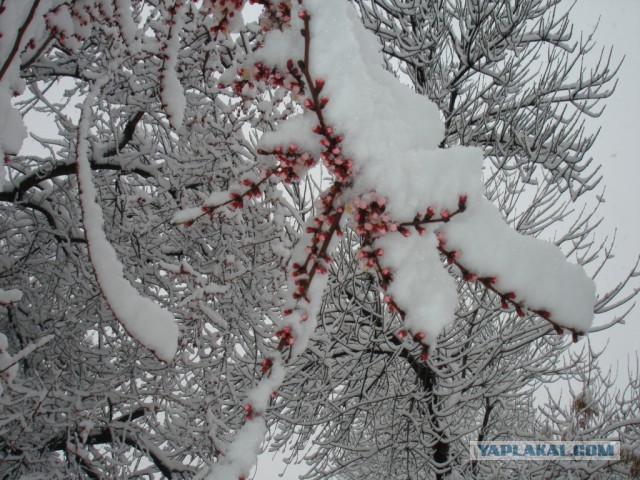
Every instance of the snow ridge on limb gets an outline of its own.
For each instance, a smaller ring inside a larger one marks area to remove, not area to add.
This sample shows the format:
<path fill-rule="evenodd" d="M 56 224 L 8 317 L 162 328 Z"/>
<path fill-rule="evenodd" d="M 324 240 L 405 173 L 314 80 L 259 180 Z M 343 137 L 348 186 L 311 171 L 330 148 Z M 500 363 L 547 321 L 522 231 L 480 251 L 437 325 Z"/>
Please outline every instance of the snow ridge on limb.
<path fill-rule="evenodd" d="M 170 11 L 172 17 L 167 23 L 167 27 L 166 37 L 162 46 L 161 51 L 164 61 L 159 77 L 161 82 L 159 94 L 165 111 L 171 127 L 177 130 L 182 126 L 186 104 L 186 98 L 176 70 L 178 59 L 178 51 L 180 47 L 180 31 L 183 26 L 182 16 L 184 15 L 185 5 L 182 1 L 176 1 L 174 6 Z"/>
<path fill-rule="evenodd" d="M 441 258 L 457 268 L 464 281 L 479 281 L 502 298 L 505 308 L 539 314 L 557 328 L 567 327 L 576 337 L 587 330 L 593 318 L 596 288 L 581 268 L 568 263 L 559 250 L 551 244 L 517 234 L 507 226 L 496 208 L 485 198 L 481 172 L 483 157 L 480 149 L 462 148 L 439 149 L 443 128 L 436 106 L 397 82 L 393 76 L 382 69 L 376 39 L 364 29 L 352 8 L 343 0 L 306 0 L 277 6 L 264 0 L 267 17 L 277 11 L 289 21 L 277 25 L 300 31 L 304 52 L 294 43 L 287 52 L 283 35 L 268 35 L 256 58 L 252 79 L 286 86 L 302 99 L 305 114 L 283 123 L 282 128 L 289 132 L 300 132 L 301 138 L 284 138 L 276 132 L 262 137 L 260 153 L 273 155 L 278 166 L 265 172 L 263 178 L 235 196 L 236 208 L 269 176 L 288 183 L 300 179 L 308 169 L 321 161 L 334 182 L 319 197 L 315 216 L 308 221 L 305 231 L 290 258 L 288 298 L 277 337 L 278 356 L 263 359 L 261 382 L 248 394 L 245 425 L 236 433 L 239 441 L 248 442 L 245 452 L 255 452 L 261 439 L 247 440 L 246 431 L 255 431 L 258 417 L 261 423 L 269 400 L 284 378 L 284 362 L 303 352 L 314 329 L 332 252 L 347 220 L 361 237 L 360 257 L 365 267 L 377 272 L 389 307 L 399 312 L 406 326 L 396 334 L 402 340 L 410 332 L 415 342 L 422 346 L 422 362 L 427 360 L 429 347 L 444 327 L 453 321 L 457 303 L 455 283 L 446 271 Z M 210 478 L 235 480 L 249 474 L 252 455 L 233 455 L 213 467 Z M 250 80 L 235 82 L 234 91 L 240 95 Z M 310 117 L 315 121 L 309 132 L 300 130 Z M 209 209 L 231 204 L 227 197 Z M 321 145 L 319 154 L 307 145 Z"/>
<path fill-rule="evenodd" d="M 106 237 L 104 230 L 104 220 L 101 208 L 96 201 L 98 193 L 93 183 L 88 155 L 89 143 L 88 138 L 93 106 L 97 93 L 107 79 L 101 79 L 95 83 L 83 104 L 78 129 L 76 153 L 77 175 L 81 209 L 90 260 L 101 292 L 114 316 L 127 332 L 161 360 L 168 362 L 172 360 L 177 350 L 179 330 L 173 315 L 151 300 L 143 297 L 139 293 L 125 278 L 123 268 L 113 248 Z"/>
<path fill-rule="evenodd" d="M 8 305 L 12 303 L 16 303 L 21 300 L 23 295 L 21 290 L 15 289 L 11 289 L 5 290 L 0 287 L 0 305 Z"/>

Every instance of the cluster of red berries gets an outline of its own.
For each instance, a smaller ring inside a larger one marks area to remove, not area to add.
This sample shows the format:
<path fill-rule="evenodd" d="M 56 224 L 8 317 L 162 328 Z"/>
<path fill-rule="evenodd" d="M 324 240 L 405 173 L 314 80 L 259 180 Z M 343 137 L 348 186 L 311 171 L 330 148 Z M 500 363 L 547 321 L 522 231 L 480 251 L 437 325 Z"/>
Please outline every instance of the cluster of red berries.
<path fill-rule="evenodd" d="M 392 271 L 383 265 L 381 258 L 384 254 L 383 248 L 375 248 L 374 240 L 389 232 L 398 232 L 405 236 L 409 236 L 413 227 L 422 236 L 426 231 L 425 224 L 432 223 L 446 223 L 454 216 L 466 210 L 467 195 L 460 195 L 458 203 L 458 209 L 453 213 L 443 208 L 437 216 L 435 207 L 429 206 L 424 213 L 418 213 L 411 222 L 396 223 L 386 212 L 387 198 L 372 192 L 355 199 L 352 204 L 355 209 L 352 217 L 356 223 L 355 231 L 362 237 L 362 246 L 359 253 L 359 258 L 363 260 L 367 268 L 375 268 L 379 278 L 381 287 L 385 293 L 393 279 Z M 421 359 L 425 361 L 428 355 L 428 346 L 424 341 L 425 336 L 424 332 L 416 332 L 412 338 L 422 346 Z M 458 252 L 447 252 L 444 248 L 445 243 L 443 234 L 439 234 L 439 247 L 452 264 L 459 256 Z M 398 311 L 403 315 L 405 314 L 396 304 L 390 294 L 384 294 L 384 300 L 391 312 Z M 402 341 L 407 335 L 407 330 L 401 330 L 397 335 Z"/>
<path fill-rule="evenodd" d="M 446 209 L 441 209 L 437 217 L 436 214 L 436 210 L 433 206 L 429 206 L 424 213 L 417 213 L 413 220 L 410 222 L 403 222 L 398 225 L 398 231 L 400 232 L 405 236 L 409 236 L 410 232 L 407 227 L 413 227 L 420 235 L 424 235 L 426 232 L 424 225 L 431 223 L 448 223 L 452 217 L 466 211 L 467 195 L 460 195 L 458 199 L 458 208 L 453 213 Z"/>
<path fill-rule="evenodd" d="M 287 62 L 287 71 L 283 73 L 274 68 L 268 68 L 261 61 L 254 64 L 252 72 L 252 78 L 257 81 L 264 81 L 270 85 L 276 87 L 285 87 L 293 93 L 298 94 L 304 93 L 304 82 L 299 68 L 294 63 L 290 58 Z"/>
<path fill-rule="evenodd" d="M 293 262 L 292 269 L 292 275 L 296 289 L 292 294 L 293 300 L 305 299 L 308 303 L 308 290 L 315 274 L 323 275 L 327 273 L 327 267 L 331 260 L 327 252 L 329 244 L 333 235 L 341 236 L 340 220 L 344 212 L 341 199 L 343 189 L 352 182 L 353 168 L 352 161 L 343 157 L 341 149 L 339 145 L 344 137 L 335 133 L 333 128 L 325 125 L 322 119 L 321 112 L 328 100 L 323 99 L 317 102 L 307 98 L 304 103 L 305 107 L 316 112 L 322 123 L 313 128 L 313 132 L 321 136 L 320 143 L 324 148 L 321 157 L 325 166 L 334 174 L 335 182 L 320 196 L 321 212 L 313 218 L 313 224 L 307 227 L 306 231 L 310 236 L 309 242 L 305 249 L 307 256 L 306 261 L 302 264 Z M 313 165 L 315 161 L 311 156 L 300 155 L 296 157 L 297 149 L 288 148 L 286 152 L 281 149 L 278 155 L 279 169 L 284 173 L 288 172 L 282 167 L 291 168 L 307 168 Z M 285 342 L 283 338 L 289 338 L 285 331 L 288 327 L 276 333 L 281 337 L 279 349 L 293 342 L 293 337 Z M 313 92 L 314 98 L 319 98 L 319 93 L 325 82 L 319 79 L 315 83 Z M 284 315 L 290 315 L 293 310 L 285 310 Z M 307 314 L 302 313 L 302 320 L 306 320 Z M 290 156 L 286 157 L 285 152 Z"/>
<path fill-rule="evenodd" d="M 207 0 L 213 8 L 217 7 L 229 11 L 236 11 L 241 9 L 245 0 Z M 194 4 L 201 0 L 193 0 Z"/>
<path fill-rule="evenodd" d="M 261 372 L 264 374 L 268 374 L 270 372 L 273 365 L 273 359 L 270 357 L 266 357 L 262 362 Z"/>
<path fill-rule="evenodd" d="M 261 197 L 263 193 L 261 189 L 262 185 L 269 179 L 270 172 L 266 173 L 261 180 L 256 180 L 252 178 L 244 178 L 241 183 L 246 189 L 240 192 L 231 192 L 229 195 L 230 199 L 226 202 L 232 210 L 240 209 L 244 207 L 244 198 L 257 198 Z M 214 209 L 219 207 L 220 205 L 212 207 L 203 206 L 203 212 L 209 213 L 209 209 Z"/>
<path fill-rule="evenodd" d="M 107 18 L 102 9 L 102 5 L 98 4 L 100 17 L 97 17 L 92 13 L 90 4 L 86 4 L 82 12 L 78 8 L 75 4 L 71 8 L 70 14 L 81 26 L 85 27 L 91 23 L 95 22 L 104 23 L 104 19 Z M 45 25 L 48 32 L 52 35 L 57 36 L 60 43 L 66 47 L 65 43 L 68 39 L 67 35 L 71 33 L 64 28 L 57 26 L 53 17 L 57 16 L 63 13 L 64 8 L 70 9 L 66 6 L 60 5 L 55 8 L 45 16 Z M 81 39 L 75 32 L 70 35 L 77 40 Z"/>

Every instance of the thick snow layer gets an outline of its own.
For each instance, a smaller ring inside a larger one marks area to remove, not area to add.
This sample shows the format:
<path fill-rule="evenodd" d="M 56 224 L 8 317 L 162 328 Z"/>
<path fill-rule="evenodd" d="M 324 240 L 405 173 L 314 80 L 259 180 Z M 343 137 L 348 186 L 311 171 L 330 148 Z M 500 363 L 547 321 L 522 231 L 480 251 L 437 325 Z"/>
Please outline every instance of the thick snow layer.
<path fill-rule="evenodd" d="M 8 345 L 9 347 L 7 336 L 0 332 L 0 395 L 1 397 L 4 391 L 3 383 L 10 384 L 14 379 L 18 372 L 18 365 L 13 360 L 12 355 L 8 353 Z"/>
<path fill-rule="evenodd" d="M 315 274 L 309 286 L 307 293 L 308 302 L 304 299 L 291 299 L 291 293 L 296 291 L 295 278 L 290 276 L 287 290 L 289 297 L 284 309 L 291 309 L 292 313 L 284 318 L 281 327 L 288 326 L 292 328 L 295 342 L 292 346 L 292 358 L 302 354 L 306 349 L 310 338 L 317 326 L 317 316 L 321 306 L 322 296 L 328 281 L 328 274 Z M 290 265 L 295 263 L 304 264 L 307 257 L 306 248 L 310 243 L 311 235 L 305 232 L 292 251 L 290 259 Z M 328 251 L 332 251 L 337 245 L 337 239 L 334 238 Z M 312 225 L 312 219 L 309 219 L 307 226 Z"/>
<path fill-rule="evenodd" d="M 115 8 L 114 15 L 119 27 L 121 35 L 131 54 L 136 54 L 140 49 L 140 43 L 137 38 L 137 27 L 134 22 L 131 14 L 132 10 L 131 0 L 113 0 Z"/>
<path fill-rule="evenodd" d="M 286 371 L 284 365 L 280 359 L 275 359 L 271 368 L 269 376 L 264 378 L 250 393 L 247 398 L 247 402 L 258 412 L 263 412 L 267 409 L 272 392 L 276 391 L 280 386 L 284 380 Z"/>
<path fill-rule="evenodd" d="M 9 89 L 5 88 L 3 83 L 0 83 L 0 147 L 4 155 L 14 155 L 18 153 L 27 134 L 26 128 L 18 111 L 12 107 L 10 102 L 11 96 Z"/>
<path fill-rule="evenodd" d="M 303 152 L 307 152 L 314 155 L 319 155 L 322 149 L 319 140 L 319 136 L 313 133 L 313 128 L 318 122 L 317 117 L 311 111 L 307 111 L 302 114 L 295 115 L 280 123 L 275 131 L 267 132 L 262 136 L 257 147 L 266 151 L 272 151 L 279 146 L 285 148 L 293 143 Z"/>
<path fill-rule="evenodd" d="M 437 240 L 434 235 L 413 235 L 407 238 L 396 232 L 388 234 L 375 241 L 375 247 L 385 250 L 380 262 L 393 272 L 393 280 L 387 290 L 394 300 L 405 312 L 405 326 L 414 333 L 422 332 L 425 334 L 424 343 L 433 344 L 442 329 L 452 322 L 458 301 L 456 285 L 453 279 L 444 269 L 437 248 Z"/>
<path fill-rule="evenodd" d="M 271 394 L 283 383 L 285 375 L 285 368 L 281 360 L 275 359 L 268 376 L 264 377 L 255 388 L 250 391 L 247 400 L 247 404 L 253 413 L 238 432 L 223 459 L 213 467 L 207 478 L 214 480 L 237 480 L 242 477 L 248 478 L 251 469 L 257 461 L 257 457 L 262 451 L 261 447 L 266 433 L 266 424 L 262 415 L 265 411 L 271 398 Z"/>
<path fill-rule="evenodd" d="M 238 432 L 225 456 L 218 464 L 214 465 L 209 474 L 208 478 L 212 480 L 237 480 L 242 477 L 249 478 L 249 472 L 257 460 L 257 456 L 261 453 L 261 446 L 264 441 L 267 430 L 265 420 L 260 416 L 256 416 L 251 419 L 247 420 L 243 426 Z"/>
<path fill-rule="evenodd" d="M 479 277 L 494 277 L 498 280 L 495 285 L 499 291 L 516 293 L 516 301 L 523 301 L 532 309 L 549 311 L 554 322 L 583 332 L 587 331 L 592 322 L 595 297 L 595 284 L 579 266 L 569 263 L 559 249 L 551 243 L 519 234 L 506 224 L 497 208 L 482 197 L 469 198 L 467 210 L 440 229 L 445 233 L 446 249 L 459 251 L 459 261 Z"/>
<path fill-rule="evenodd" d="M 78 129 L 77 156 L 77 169 L 83 220 L 90 258 L 102 293 L 117 319 L 130 334 L 162 360 L 169 362 L 173 359 L 177 349 L 179 331 L 172 314 L 149 299 L 142 297 L 136 289 L 124 278 L 123 267 L 117 257 L 114 249 L 107 239 L 103 229 L 104 221 L 102 211 L 96 200 L 98 194 L 92 180 L 91 169 L 88 158 L 88 146 L 89 125 L 92 116 L 91 110 L 96 94 L 90 94 L 84 104 Z"/>
<path fill-rule="evenodd" d="M 270 31 L 265 35 L 264 47 L 257 51 L 254 58 L 258 62 L 262 62 L 270 67 L 275 67 L 285 73 L 288 59 L 302 59 L 304 52 L 304 43 L 300 41 L 300 29 L 301 23 L 294 14 L 292 21 L 292 28 L 283 31 L 275 30 Z M 292 5 L 292 12 L 296 9 L 296 5 Z"/>
<path fill-rule="evenodd" d="M 310 56 L 312 75 L 326 80 L 323 93 L 329 100 L 325 113 L 328 122 L 345 137 L 343 148 L 346 155 L 351 156 L 357 169 L 356 190 L 366 194 L 371 189 L 388 198 L 388 211 L 397 221 L 410 220 L 418 211 L 423 212 L 429 205 L 452 209 L 457 205 L 458 194 L 482 193 L 484 189 L 481 179 L 482 152 L 478 149 L 465 148 L 437 149 L 444 135 L 444 127 L 437 107 L 424 96 L 417 94 L 399 83 L 393 75 L 382 68 L 378 42 L 372 33 L 365 30 L 352 7 L 344 2 L 333 0 L 304 2 L 311 15 L 311 49 Z"/>
<path fill-rule="evenodd" d="M 194 221 L 199 218 L 203 215 L 203 211 L 201 206 L 196 207 L 191 207 L 175 212 L 171 220 L 172 223 L 177 224 L 182 224 Z"/>
<path fill-rule="evenodd" d="M 442 140 L 444 129 L 438 110 L 426 97 L 416 94 L 400 84 L 394 76 L 381 68 L 381 58 L 376 38 L 363 28 L 353 9 L 344 2 L 328 1 L 306 3 L 312 16 L 311 38 L 311 61 L 313 74 L 326 80 L 323 93 L 330 99 L 325 114 L 329 123 L 345 137 L 343 151 L 352 157 L 357 170 L 356 189 L 363 193 L 373 190 L 388 198 L 387 211 L 398 221 L 412 219 L 417 212 L 422 212 L 429 206 L 452 209 L 457 203 L 457 193 L 471 194 L 470 187 L 481 192 L 480 171 L 483 155 L 477 149 L 463 149 L 438 150 L 438 144 Z"/>

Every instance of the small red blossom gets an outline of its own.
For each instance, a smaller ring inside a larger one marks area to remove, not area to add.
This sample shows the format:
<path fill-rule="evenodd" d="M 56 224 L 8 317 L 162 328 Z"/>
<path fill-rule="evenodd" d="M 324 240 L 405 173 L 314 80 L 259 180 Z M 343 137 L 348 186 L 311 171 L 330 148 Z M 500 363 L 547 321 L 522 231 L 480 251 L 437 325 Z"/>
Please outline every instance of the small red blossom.
<path fill-rule="evenodd" d="M 243 208 L 244 204 L 243 200 L 242 195 L 239 194 L 234 192 L 234 193 L 229 194 L 232 200 L 230 204 L 230 208 L 233 210 Z"/>
<path fill-rule="evenodd" d="M 280 337 L 280 341 L 278 345 L 278 350 L 282 350 L 286 346 L 290 346 L 295 343 L 295 339 L 292 334 L 292 326 L 287 326 L 282 329 L 276 332 L 276 337 Z M 295 298 L 295 293 L 294 296 Z"/>
<path fill-rule="evenodd" d="M 264 374 L 268 373 L 271 369 L 273 365 L 273 361 L 269 356 L 262 361 L 262 368 L 261 370 L 263 374 Z"/>
<path fill-rule="evenodd" d="M 467 195 L 461 195 L 459 196 L 458 205 L 458 210 L 462 212 L 466 210 L 467 199 Z"/>

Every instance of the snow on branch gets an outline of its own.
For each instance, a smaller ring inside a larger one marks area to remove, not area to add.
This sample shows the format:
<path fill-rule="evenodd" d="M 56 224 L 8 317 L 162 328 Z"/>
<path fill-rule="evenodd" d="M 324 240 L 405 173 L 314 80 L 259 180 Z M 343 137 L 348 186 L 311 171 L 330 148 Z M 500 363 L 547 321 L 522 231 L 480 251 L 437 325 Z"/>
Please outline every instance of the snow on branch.
<path fill-rule="evenodd" d="M 13 289 L 5 290 L 0 287 L 0 305 L 6 305 L 19 302 L 22 298 L 23 295 L 21 291 L 17 289 Z"/>
<path fill-rule="evenodd" d="M 55 335 L 47 335 L 41 338 L 36 342 L 28 345 L 12 356 L 7 352 L 8 346 L 8 341 L 5 335 L 0 333 L 0 376 L 9 370 L 11 377 L 11 374 L 15 375 L 16 368 L 14 368 L 18 362 L 53 339 Z"/>
<path fill-rule="evenodd" d="M 161 48 L 161 53 L 163 57 L 163 65 L 159 76 L 161 84 L 160 87 L 160 96 L 164 110 L 171 125 L 175 129 L 179 129 L 183 122 L 186 100 L 183 88 L 178 78 L 176 70 L 178 59 L 178 53 L 180 46 L 180 38 L 179 33 L 183 26 L 183 17 L 186 4 L 180 1 L 176 1 L 174 7 L 168 10 L 172 16 L 163 27 L 167 29 L 165 41 Z"/>
<path fill-rule="evenodd" d="M 88 137 L 92 116 L 92 108 L 96 99 L 96 94 L 105 78 L 96 83 L 83 104 L 78 129 L 76 152 L 77 175 L 83 221 L 90 259 L 100 290 L 116 319 L 121 323 L 125 330 L 161 360 L 169 363 L 173 358 L 177 349 L 179 331 L 173 315 L 149 299 L 142 297 L 134 287 L 125 279 L 122 265 L 118 259 L 115 250 L 109 242 L 104 231 L 104 221 L 101 208 L 96 201 L 98 193 L 93 183 L 90 163 L 88 155 L 89 145 Z"/>

